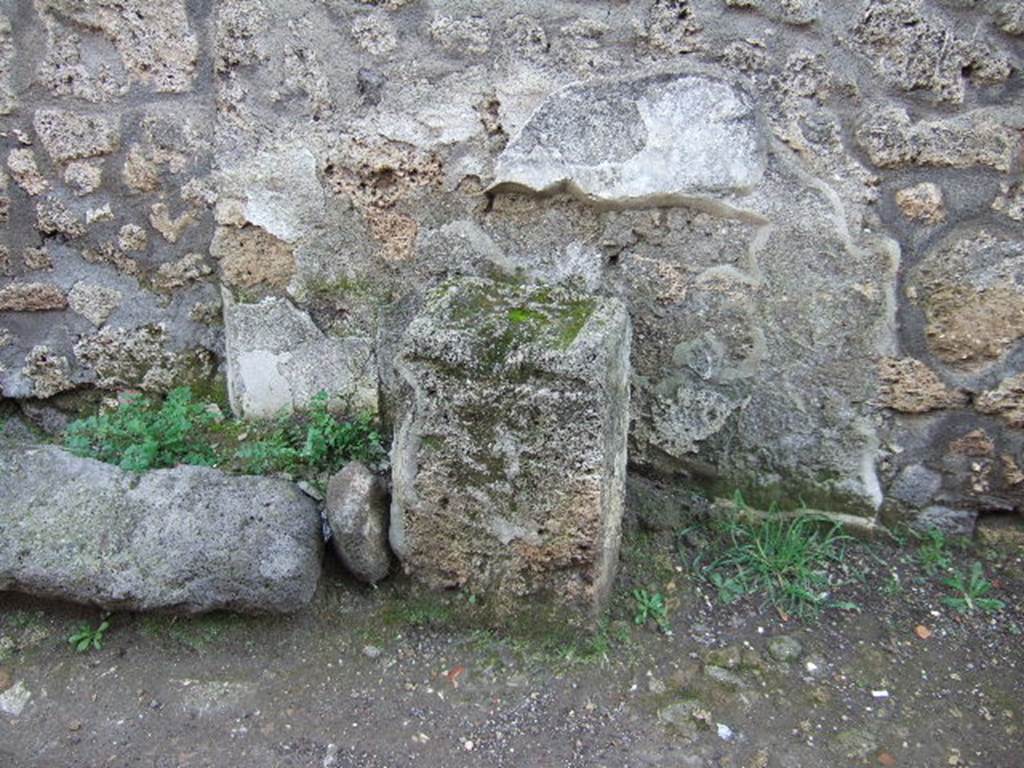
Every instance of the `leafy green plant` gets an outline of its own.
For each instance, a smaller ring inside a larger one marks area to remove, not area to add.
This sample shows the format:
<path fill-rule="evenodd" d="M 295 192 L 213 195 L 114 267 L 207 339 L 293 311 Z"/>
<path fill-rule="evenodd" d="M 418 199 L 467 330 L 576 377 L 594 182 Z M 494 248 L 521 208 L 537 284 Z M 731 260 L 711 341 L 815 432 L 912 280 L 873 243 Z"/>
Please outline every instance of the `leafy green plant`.
<path fill-rule="evenodd" d="M 347 421 L 338 419 L 329 411 L 329 400 L 326 392 L 320 392 L 311 401 L 308 413 L 303 421 L 280 419 L 275 429 L 265 438 L 239 449 L 236 456 L 243 462 L 245 470 L 252 473 L 283 472 L 290 474 L 315 476 L 336 471 L 351 460 L 375 461 L 383 456 L 380 433 L 375 428 L 373 414 L 364 414 Z"/>
<path fill-rule="evenodd" d="M 106 633 L 110 626 L 108 621 L 104 620 L 98 626 L 94 628 L 87 624 L 81 625 L 78 631 L 68 638 L 68 642 L 80 653 L 93 649 L 99 650 L 102 649 L 103 640 Z"/>
<path fill-rule="evenodd" d="M 635 607 L 634 620 L 635 625 L 644 625 L 650 620 L 654 621 L 660 630 L 667 633 L 670 629 L 667 616 L 667 606 L 664 596 L 656 592 L 650 592 L 642 587 L 633 590 L 632 595 Z"/>
<path fill-rule="evenodd" d="M 852 603 L 829 601 L 829 590 L 834 585 L 830 567 L 844 561 L 846 543 L 851 539 L 841 532 L 841 526 L 818 516 L 800 515 L 789 518 L 770 516 L 762 521 L 730 519 L 721 524 L 717 558 L 699 569 L 716 589 L 721 600 L 730 603 L 750 594 L 763 594 L 767 602 L 786 613 L 803 617 L 814 614 L 822 607 L 857 609 Z"/>
<path fill-rule="evenodd" d="M 984 577 L 982 564 L 975 560 L 968 576 L 957 570 L 949 577 L 943 580 L 943 584 L 958 593 L 954 596 L 943 597 L 942 603 L 961 613 L 972 613 L 978 609 L 988 612 L 996 612 L 1002 610 L 1005 606 L 1004 602 L 996 598 L 984 597 L 992 590 L 992 584 Z"/>
<path fill-rule="evenodd" d="M 933 576 L 939 572 L 947 571 L 953 564 L 948 549 L 948 542 L 945 535 L 940 529 L 933 527 L 926 531 L 917 551 L 917 561 L 928 576 Z"/>
<path fill-rule="evenodd" d="M 180 464 L 214 465 L 217 457 L 204 432 L 218 417 L 205 404 L 194 401 L 190 387 L 173 389 L 160 404 L 145 397 L 133 396 L 115 410 L 71 422 L 66 432 L 65 446 L 76 455 L 94 458 L 137 472 Z"/>

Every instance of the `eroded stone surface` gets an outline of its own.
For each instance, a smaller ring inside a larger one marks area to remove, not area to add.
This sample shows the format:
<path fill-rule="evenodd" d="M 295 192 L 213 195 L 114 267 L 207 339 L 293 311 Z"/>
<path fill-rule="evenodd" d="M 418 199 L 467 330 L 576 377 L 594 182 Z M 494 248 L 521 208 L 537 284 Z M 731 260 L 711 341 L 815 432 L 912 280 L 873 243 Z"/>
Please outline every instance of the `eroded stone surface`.
<path fill-rule="evenodd" d="M 19 282 L 9 284 L 0 288 L 0 312 L 38 312 L 58 310 L 65 308 L 68 302 L 64 292 L 58 286 L 48 283 L 37 283 Z"/>
<path fill-rule="evenodd" d="M 523 187 L 541 193 L 565 188 L 584 199 L 617 206 L 651 205 L 723 198 L 747 192 L 759 182 L 765 168 L 764 145 L 748 95 L 723 80 L 701 75 L 655 75 L 628 80 L 595 82 L 569 86 L 551 95 L 498 158 L 492 189 Z"/>
<path fill-rule="evenodd" d="M 77 358 L 94 372 L 96 385 L 106 389 L 137 388 L 155 392 L 166 391 L 189 374 L 201 374 L 204 367 L 210 364 L 207 352 L 197 352 L 198 356 L 174 351 L 170 346 L 166 328 L 153 324 L 131 329 L 104 327 L 96 334 L 84 337 L 75 344 L 74 351 Z"/>
<path fill-rule="evenodd" d="M 96 326 L 102 326 L 106 321 L 120 305 L 123 297 L 120 291 L 97 284 L 80 281 L 74 285 L 68 296 L 68 303 L 72 310 L 85 317 Z"/>
<path fill-rule="evenodd" d="M 315 503 L 289 482 L 273 478 L 227 475 L 208 468 L 183 466 L 136 475 L 90 459 L 78 458 L 54 446 L 0 448 L 0 588 L 96 605 L 109 610 L 173 610 L 190 613 L 221 609 L 276 613 L 296 611 L 311 600 L 319 577 L 322 549 L 320 518 Z"/>
<path fill-rule="evenodd" d="M 980 394 L 976 399 L 975 408 L 981 413 L 997 415 L 1004 419 L 1011 427 L 1024 430 L 1024 373 L 1003 380 L 998 387 Z"/>
<path fill-rule="evenodd" d="M 821 13 L 820 0 L 725 0 L 725 4 L 730 7 L 755 9 L 772 19 L 795 25 L 804 25 L 812 23 L 818 19 Z"/>
<path fill-rule="evenodd" d="M 912 272 L 909 283 L 913 301 L 924 310 L 927 322 L 926 332 L 929 345 L 938 357 L 951 364 L 972 368 L 989 363 L 1003 355 L 1024 333 L 1024 241 L 975 227 L 966 227 L 955 231 L 935 246 Z"/>
<path fill-rule="evenodd" d="M 119 134 L 117 127 L 105 117 L 81 114 L 59 109 L 40 109 L 34 115 L 34 126 L 47 152 L 55 162 L 64 162 L 108 154 L 118 146 Z"/>
<path fill-rule="evenodd" d="M 970 36 L 960 37 L 936 14 L 929 12 L 922 0 L 871 0 L 866 7 L 861 20 L 853 32 L 860 50 L 870 58 L 877 72 L 889 83 L 904 91 L 926 91 L 938 101 L 963 101 L 966 79 L 984 86 L 1006 81 L 1012 71 L 1011 59 L 990 44 Z"/>
<path fill-rule="evenodd" d="M 185 0 L 170 0 L 155 5 L 145 0 L 122 0 L 116 3 L 102 2 L 81 3 L 74 0 L 35 0 L 35 6 L 46 20 L 52 41 L 64 41 L 63 50 L 53 50 L 43 74 L 50 74 L 51 84 L 58 93 L 67 92 L 97 101 L 123 91 L 115 76 L 104 76 L 77 67 L 82 55 L 77 36 L 68 39 L 61 26 L 68 21 L 81 25 L 78 29 L 95 30 L 102 34 L 117 51 L 124 69 L 135 79 L 147 84 L 159 92 L 182 92 L 190 89 L 198 57 L 198 42 L 189 27 Z M 75 85 L 79 85 L 68 90 L 67 85 Z"/>
<path fill-rule="evenodd" d="M 327 391 L 335 405 L 352 412 L 377 411 L 377 384 L 373 349 L 369 341 L 357 337 L 339 338 L 326 335 L 314 324 L 310 317 L 284 298 L 268 297 L 255 304 L 238 303 L 225 291 L 224 300 L 228 384 L 232 407 L 236 414 L 253 417 L 272 417 L 281 412 L 303 408 L 320 391 Z"/>
<path fill-rule="evenodd" d="M 981 108 L 947 118 L 914 121 L 904 108 L 896 105 L 866 110 L 866 116 L 856 130 L 856 140 L 875 165 L 884 168 L 898 167 L 908 165 L 965 168 L 976 166 L 987 166 L 1004 172 L 1009 170 L 1020 148 L 1019 124 L 1022 119 L 1020 112 L 1009 113 L 1004 110 Z"/>
<path fill-rule="evenodd" d="M 895 193 L 895 202 L 903 214 L 909 219 L 919 221 L 928 224 L 938 224 L 945 220 L 946 215 L 941 187 L 928 181 L 899 190 Z"/>
<path fill-rule="evenodd" d="M 559 288 L 465 279 L 451 281 L 425 296 L 425 305 L 403 332 L 393 364 L 397 391 L 393 396 L 396 431 L 392 450 L 393 482 L 390 541 L 406 572 L 434 587 L 455 587 L 486 595 L 498 613 L 562 605 L 580 619 L 593 618 L 606 602 L 617 557 L 624 492 L 626 427 L 628 415 L 629 320 L 621 303 Z"/>
<path fill-rule="evenodd" d="M 887 358 L 880 363 L 880 386 L 879 399 L 881 404 L 888 408 L 905 413 L 923 413 L 934 410 L 960 407 L 968 403 L 968 396 L 966 392 L 950 388 L 923 362 L 910 358 Z"/>
<path fill-rule="evenodd" d="M 28 195 L 36 195 L 47 190 L 49 184 L 40 173 L 32 150 L 27 148 L 19 148 L 11 151 L 7 157 L 7 165 L 13 179 Z"/>
<path fill-rule="evenodd" d="M 295 271 L 295 260 L 292 248 L 287 244 L 258 226 L 249 225 L 241 227 L 218 227 L 210 247 L 211 256 L 220 260 L 222 280 L 229 286 L 248 289 L 259 287 L 282 289 L 287 287 Z"/>

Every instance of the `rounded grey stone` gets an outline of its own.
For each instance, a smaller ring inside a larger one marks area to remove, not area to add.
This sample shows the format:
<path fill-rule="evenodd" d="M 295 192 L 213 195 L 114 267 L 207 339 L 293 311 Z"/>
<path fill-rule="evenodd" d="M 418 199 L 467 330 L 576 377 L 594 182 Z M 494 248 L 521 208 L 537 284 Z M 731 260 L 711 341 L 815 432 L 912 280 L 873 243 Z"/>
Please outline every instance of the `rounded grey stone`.
<path fill-rule="evenodd" d="M 388 575 L 391 565 L 391 554 L 388 544 L 388 529 L 389 513 L 387 496 L 378 477 L 360 462 L 352 462 L 330 478 L 327 489 L 325 513 L 333 534 L 332 541 L 333 548 L 348 570 L 361 581 L 376 583 Z"/>

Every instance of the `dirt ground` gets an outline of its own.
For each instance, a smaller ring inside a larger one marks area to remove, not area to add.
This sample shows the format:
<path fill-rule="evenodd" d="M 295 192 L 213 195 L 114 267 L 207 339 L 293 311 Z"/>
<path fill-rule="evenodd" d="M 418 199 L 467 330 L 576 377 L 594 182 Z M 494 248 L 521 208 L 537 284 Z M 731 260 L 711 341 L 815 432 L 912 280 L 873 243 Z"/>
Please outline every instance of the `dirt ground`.
<path fill-rule="evenodd" d="M 627 537 L 610 625 L 592 641 L 531 637 L 528 627 L 496 633 L 473 627 L 473 606 L 462 595 L 425 596 L 398 578 L 375 590 L 353 583 L 329 560 L 314 605 L 292 617 L 275 619 L 214 615 L 192 619 L 115 614 L 102 649 L 77 654 L 66 641 L 82 622 L 99 623 L 99 611 L 0 594 L 0 768 L 180 767 L 197 768 L 464 766 L 629 766 L 802 768 L 856 766 L 1022 768 L 1024 752 L 1024 551 L 953 550 L 957 566 L 981 559 L 1005 610 L 963 616 L 940 602 L 949 590 L 923 572 L 913 548 L 878 543 L 853 546 L 841 566 L 846 583 L 834 595 L 847 609 L 824 611 L 816 621 L 790 618 L 752 598 L 724 606 L 709 583 L 691 573 L 677 536 L 634 531 Z M 635 624 L 632 590 L 641 585 L 668 597 L 671 634 Z"/>

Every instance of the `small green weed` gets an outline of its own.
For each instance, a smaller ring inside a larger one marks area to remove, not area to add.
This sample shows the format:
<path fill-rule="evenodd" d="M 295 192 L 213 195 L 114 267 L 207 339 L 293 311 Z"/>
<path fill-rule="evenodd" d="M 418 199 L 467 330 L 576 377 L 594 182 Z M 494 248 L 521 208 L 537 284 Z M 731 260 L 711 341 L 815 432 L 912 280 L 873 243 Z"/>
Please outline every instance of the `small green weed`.
<path fill-rule="evenodd" d="M 881 588 L 882 593 L 887 596 L 891 597 L 899 595 L 904 592 L 904 587 L 898 573 L 893 572 L 890 576 L 884 583 Z"/>
<path fill-rule="evenodd" d="M 650 620 L 654 621 L 662 632 L 669 633 L 670 627 L 667 616 L 667 606 L 664 596 L 657 592 L 650 592 L 642 587 L 632 590 L 635 611 L 633 620 L 636 625 L 644 625 Z"/>
<path fill-rule="evenodd" d="M 202 403 L 193 400 L 191 389 L 182 387 L 171 391 L 160 405 L 142 396 L 134 396 L 115 410 L 72 422 L 66 431 L 65 446 L 76 455 L 93 458 L 117 465 L 126 470 L 138 472 L 181 464 L 214 465 L 217 457 L 205 434 L 205 429 L 218 418 Z"/>
<path fill-rule="evenodd" d="M 195 652 L 202 653 L 210 646 L 221 641 L 230 636 L 238 635 L 247 627 L 252 627 L 258 630 L 261 619 L 223 612 L 215 612 L 193 617 L 166 616 L 158 614 L 144 617 L 141 626 L 142 633 L 148 637 L 162 641 L 171 641 L 186 647 Z"/>
<path fill-rule="evenodd" d="M 943 584 L 958 593 L 954 596 L 948 596 L 943 598 L 942 602 L 960 613 L 972 613 L 978 609 L 988 612 L 999 612 L 1006 606 L 1004 602 L 996 598 L 984 597 L 992 590 L 992 584 L 984 577 L 982 564 L 975 560 L 968 576 L 958 570 L 954 571 L 953 575 L 943 580 Z"/>
<path fill-rule="evenodd" d="M 802 617 L 813 615 L 823 607 L 856 610 L 852 603 L 829 601 L 829 591 L 834 586 L 830 567 L 844 563 L 846 545 L 850 537 L 842 533 L 840 525 L 812 515 L 802 515 L 793 518 L 770 517 L 762 521 L 727 519 L 718 524 L 719 531 L 718 556 L 706 566 L 700 566 L 700 554 L 694 565 L 718 591 L 719 599 L 728 604 L 748 595 L 763 594 L 767 602 L 786 613 Z"/>
<path fill-rule="evenodd" d="M 437 595 L 427 592 L 417 592 L 394 597 L 384 603 L 380 616 L 383 623 L 390 626 L 403 626 L 420 628 L 431 627 L 441 627 L 452 623 L 458 614 L 458 605 Z"/>
<path fill-rule="evenodd" d="M 65 446 L 76 455 L 94 458 L 137 472 L 183 464 L 222 466 L 228 470 L 259 474 L 282 472 L 317 482 L 324 473 L 334 473 L 350 460 L 378 461 L 385 456 L 380 437 L 370 413 L 348 420 L 337 419 L 330 411 L 328 393 L 320 392 L 314 397 L 306 414 L 281 416 L 270 428 L 223 419 L 210 404 L 195 400 L 188 386 L 171 390 L 161 404 L 140 396 L 133 397 L 114 410 L 72 422 L 65 435 Z M 250 429 L 255 429 L 261 438 L 236 449 L 239 436 Z"/>
<path fill-rule="evenodd" d="M 933 576 L 937 573 L 946 571 L 953 565 L 948 548 L 948 541 L 945 535 L 940 529 L 933 527 L 927 530 L 917 551 L 917 562 L 928 576 Z"/>
<path fill-rule="evenodd" d="M 104 620 L 95 629 L 87 624 L 83 624 L 76 633 L 72 635 L 68 638 L 68 642 L 80 653 L 93 649 L 99 650 L 102 649 L 103 640 L 106 633 L 110 626 L 108 621 Z"/>
<path fill-rule="evenodd" d="M 333 473 L 351 460 L 376 461 L 383 456 L 380 433 L 375 429 L 373 415 L 365 414 L 349 421 L 338 420 L 329 410 L 329 400 L 326 392 L 320 392 L 312 399 L 306 419 L 302 422 L 289 418 L 280 419 L 272 432 L 265 438 L 239 449 L 237 455 L 247 472 L 258 474 L 277 472 L 315 477 L 324 473 Z"/>

